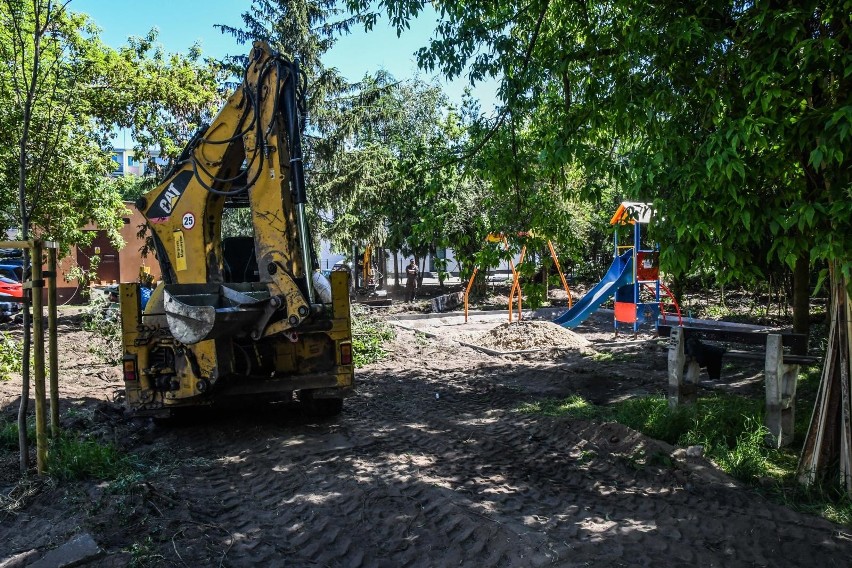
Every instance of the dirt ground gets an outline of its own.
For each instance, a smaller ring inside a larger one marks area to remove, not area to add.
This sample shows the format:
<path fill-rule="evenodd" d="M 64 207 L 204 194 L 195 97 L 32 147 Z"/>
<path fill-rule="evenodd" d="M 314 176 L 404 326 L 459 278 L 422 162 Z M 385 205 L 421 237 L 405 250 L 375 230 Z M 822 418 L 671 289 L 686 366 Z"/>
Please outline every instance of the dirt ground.
<path fill-rule="evenodd" d="M 284 405 L 239 411 L 199 413 L 164 424 L 126 418 L 113 398 L 121 386 L 118 368 L 102 364 L 88 348 L 94 337 L 79 329 L 79 318 L 62 317 L 60 379 L 64 428 L 81 429 L 136 456 L 145 473 L 112 483 L 86 482 L 36 485 L 15 512 L 0 513 L 0 560 L 35 549 L 40 553 L 89 532 L 105 553 L 90 566 L 720 566 L 849 566 L 852 544 L 848 529 L 774 503 L 734 482 L 702 458 L 652 460 L 676 450 L 619 425 L 519 413 L 521 403 L 576 394 L 598 404 L 665 389 L 666 348 L 646 334 L 614 342 L 607 318 L 594 318 L 576 330 L 609 359 L 569 349 L 494 357 L 460 345 L 448 335 L 433 338 L 401 328 L 386 360 L 357 371 L 358 389 L 337 419 L 317 422 Z M 17 455 L 8 451 L 0 456 L 0 491 L 15 495 Z M 0 411 L 9 419 L 17 412 L 20 381 L 0 382 Z M 759 368 L 736 368 L 733 391 L 760 393 Z"/>

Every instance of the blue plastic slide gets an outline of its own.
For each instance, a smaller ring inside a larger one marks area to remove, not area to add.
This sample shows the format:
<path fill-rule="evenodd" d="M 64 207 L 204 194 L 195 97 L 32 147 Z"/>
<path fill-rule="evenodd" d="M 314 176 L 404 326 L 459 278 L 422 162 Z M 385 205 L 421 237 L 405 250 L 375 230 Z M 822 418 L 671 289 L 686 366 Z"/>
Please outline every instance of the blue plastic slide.
<path fill-rule="evenodd" d="M 573 328 L 579 325 L 600 307 L 603 303 L 614 295 L 616 290 L 622 286 L 633 283 L 633 250 L 628 250 L 620 256 L 616 257 L 601 282 L 579 300 L 568 310 L 552 321 L 566 328 Z"/>

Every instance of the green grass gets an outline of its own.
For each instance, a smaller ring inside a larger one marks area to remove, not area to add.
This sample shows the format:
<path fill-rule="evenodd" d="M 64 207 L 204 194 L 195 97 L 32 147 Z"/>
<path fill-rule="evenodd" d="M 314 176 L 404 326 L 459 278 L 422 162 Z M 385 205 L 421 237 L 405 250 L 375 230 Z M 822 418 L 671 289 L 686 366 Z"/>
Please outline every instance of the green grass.
<path fill-rule="evenodd" d="M 49 441 L 47 469 L 49 475 L 59 480 L 72 480 L 93 479 L 107 481 L 118 479 L 133 472 L 136 466 L 129 456 L 110 444 L 105 444 L 71 431 L 62 432 L 57 439 Z M 1 420 L 0 425 L 0 450 L 12 452 L 19 450 L 18 426 L 15 421 Z M 36 442 L 34 418 L 28 421 L 28 437 L 30 445 L 34 447 Z"/>
<path fill-rule="evenodd" d="M 121 452 L 114 446 L 110 444 L 106 444 L 69 432 L 63 432 L 58 439 L 51 441 L 48 453 L 48 471 L 49 475 L 61 481 L 91 479 L 107 481 L 118 479 L 131 473 L 134 469 L 134 464 L 128 455 Z"/>
<path fill-rule="evenodd" d="M 129 564 L 130 568 L 144 568 L 160 566 L 164 564 L 166 560 L 164 556 L 156 552 L 156 546 L 151 536 L 146 536 L 143 541 L 134 543 L 123 551 L 130 553 L 130 560 Z"/>
<path fill-rule="evenodd" d="M 764 445 L 765 428 L 763 401 L 722 394 L 701 397 L 693 404 L 670 409 L 665 396 L 657 395 L 630 399 L 606 406 L 596 406 L 576 394 L 562 400 L 548 399 L 521 405 L 518 410 L 527 413 L 617 422 L 641 432 L 649 437 L 680 446 L 702 445 L 706 456 L 735 479 L 763 488 L 770 497 L 796 509 L 818 514 L 836 522 L 852 526 L 852 500 L 833 486 L 807 488 L 798 484 L 795 478 L 799 452 L 807 430 L 819 380 L 819 369 L 804 369 L 799 384 L 795 430 L 795 442 L 792 448 L 776 450 Z"/>
<path fill-rule="evenodd" d="M 548 416 L 568 416 L 578 418 L 589 419 L 604 418 L 607 413 L 607 409 L 589 403 L 577 394 L 563 400 L 551 399 L 547 399 L 535 402 L 522 404 L 519 410 L 526 413 L 542 414 Z"/>
<path fill-rule="evenodd" d="M 596 352 L 589 357 L 596 362 L 615 362 L 615 355 L 611 352 Z"/>
<path fill-rule="evenodd" d="M 3 420 L 0 424 L 0 449 L 8 451 L 17 451 L 19 447 L 18 430 L 17 422 L 7 421 Z M 35 429 L 34 420 L 31 420 L 27 427 L 29 439 L 35 440 Z"/>
<path fill-rule="evenodd" d="M 353 358 L 356 368 L 382 360 L 387 354 L 383 346 L 385 342 L 394 338 L 394 332 L 391 326 L 385 322 L 371 315 L 366 311 L 353 306 L 352 313 L 352 332 Z"/>

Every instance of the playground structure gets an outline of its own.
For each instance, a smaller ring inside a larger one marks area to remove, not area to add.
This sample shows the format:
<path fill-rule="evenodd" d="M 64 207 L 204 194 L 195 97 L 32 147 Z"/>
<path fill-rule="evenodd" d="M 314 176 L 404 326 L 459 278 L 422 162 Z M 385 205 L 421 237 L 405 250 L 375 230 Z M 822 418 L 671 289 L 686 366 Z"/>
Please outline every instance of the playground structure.
<path fill-rule="evenodd" d="M 642 249 L 642 226 L 651 223 L 653 212 L 651 204 L 635 202 L 622 202 L 610 221 L 610 225 L 633 225 L 632 245 L 619 245 L 618 229 L 614 231 L 614 260 L 603 279 L 572 307 L 552 321 L 567 328 L 574 328 L 582 323 L 610 298 L 614 297 L 614 326 L 617 335 L 619 323 L 632 325 L 634 334 L 644 322 L 656 322 L 662 317 L 665 322 L 666 314 L 661 292 L 665 292 L 675 309 L 679 322 L 683 322 L 680 309 L 670 290 L 659 279 L 659 248 Z M 652 293 L 653 301 L 642 301 L 641 294 L 643 288 Z"/>
<path fill-rule="evenodd" d="M 517 299 L 517 320 L 522 321 L 522 291 L 520 281 L 520 274 L 510 256 L 507 263 L 513 275 L 513 279 L 508 302 L 508 314 L 509 324 L 513 321 L 514 306 Z M 573 305 L 572 296 L 552 243 L 548 238 L 547 243 L 550 254 L 559 275 L 563 287 L 567 295 L 569 308 Z M 464 292 L 464 305 L 465 323 L 468 323 L 469 294 L 479 269 L 475 267 Z M 486 243 L 497 244 L 502 243 L 504 251 L 509 251 L 508 239 L 504 233 L 489 233 L 486 238 Z M 526 255 L 526 245 L 522 245 L 519 257 L 518 266 L 523 263 Z M 523 238 L 534 236 L 531 232 L 519 232 L 516 237 Z"/>

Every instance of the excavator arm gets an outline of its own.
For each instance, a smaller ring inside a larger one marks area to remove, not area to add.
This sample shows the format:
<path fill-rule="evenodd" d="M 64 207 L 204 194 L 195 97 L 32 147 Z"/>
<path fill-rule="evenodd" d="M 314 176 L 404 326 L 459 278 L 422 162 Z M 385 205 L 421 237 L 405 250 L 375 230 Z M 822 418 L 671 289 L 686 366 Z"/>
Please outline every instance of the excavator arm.
<path fill-rule="evenodd" d="M 311 276 L 314 269 L 305 212 L 306 197 L 300 137 L 302 77 L 297 65 L 272 52 L 265 43 L 257 42 L 251 52 L 244 79 L 211 124 L 192 139 L 175 168 L 158 187 L 141 198 L 137 204 L 152 229 L 165 283 L 163 303 L 172 334 L 183 343 L 194 343 L 228 334 L 247 334 L 256 339 L 296 328 L 307 318 L 316 302 Z M 229 201 L 247 200 L 251 211 L 258 282 L 234 283 L 224 281 L 225 268 L 220 234 L 223 209 Z"/>

